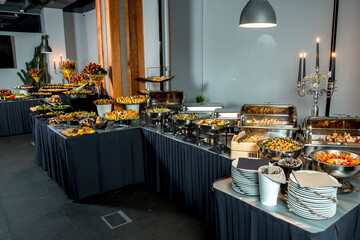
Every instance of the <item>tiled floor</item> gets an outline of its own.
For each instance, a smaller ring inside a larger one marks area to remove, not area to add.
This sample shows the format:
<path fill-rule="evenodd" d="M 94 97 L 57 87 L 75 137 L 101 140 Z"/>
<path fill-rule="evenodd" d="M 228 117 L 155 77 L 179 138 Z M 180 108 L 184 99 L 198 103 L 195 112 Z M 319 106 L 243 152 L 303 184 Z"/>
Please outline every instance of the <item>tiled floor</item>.
<path fill-rule="evenodd" d="M 113 239 L 129 240 L 138 239 L 167 239 L 215 239 L 214 226 L 200 220 L 196 217 L 184 212 L 160 194 L 154 192 L 142 184 L 128 186 L 123 189 L 111 192 L 104 195 L 91 197 L 80 203 L 74 203 L 67 198 L 55 182 L 51 180 L 41 168 L 36 166 L 34 161 L 35 149 L 30 143 L 32 139 L 31 134 L 18 136 L 4 137 L 0 138 L 0 240 L 12 239 L 16 240 L 20 239 L 33 240 L 49 239 L 53 240 L 58 239 L 65 240 L 70 239 L 79 240 L 104 239 L 108 240 Z M 100 217 L 120 210 L 123 211 L 133 222 L 112 230 Z"/>

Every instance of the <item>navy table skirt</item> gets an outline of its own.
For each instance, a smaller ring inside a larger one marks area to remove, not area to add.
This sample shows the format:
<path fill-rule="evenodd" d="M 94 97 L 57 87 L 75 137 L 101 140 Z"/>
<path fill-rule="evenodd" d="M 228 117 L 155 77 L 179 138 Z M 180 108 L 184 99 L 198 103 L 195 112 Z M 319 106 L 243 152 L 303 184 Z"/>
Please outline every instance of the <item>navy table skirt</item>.
<path fill-rule="evenodd" d="M 11 100 L 4 102 L 0 102 L 0 136 L 7 136 L 27 133 L 31 132 L 32 128 L 31 121 L 29 114 L 30 111 L 29 108 L 37 105 L 39 100 L 37 99 L 20 99 L 16 100 Z"/>
<path fill-rule="evenodd" d="M 144 182 L 144 162 L 141 128 L 132 128 L 115 132 L 100 133 L 73 138 L 67 138 L 59 134 L 48 127 L 45 122 L 33 117 L 34 121 L 34 138 L 36 149 L 36 163 L 45 170 L 52 179 L 56 181 L 59 185 L 63 189 L 70 199 L 79 200 L 92 195 L 99 194 L 131 184 L 140 182 Z"/>
<path fill-rule="evenodd" d="M 217 238 L 220 240 L 242 240 L 256 240 L 260 239 L 275 240 L 286 240 L 290 239 L 295 240 L 351 240 L 360 239 L 360 193 L 356 192 L 349 194 L 338 195 L 338 202 L 336 214 L 332 218 L 324 220 L 312 220 L 301 217 L 289 212 L 285 201 L 279 198 L 276 206 L 268 207 L 261 204 L 258 196 L 248 196 L 236 193 L 231 186 L 231 178 L 214 182 L 214 192 L 217 204 L 216 207 L 216 226 Z"/>
<path fill-rule="evenodd" d="M 214 181 L 230 175 L 231 159 L 188 143 L 175 139 L 171 136 L 157 133 L 150 128 L 142 128 L 138 127 L 72 138 L 66 138 L 50 128 L 41 120 L 34 118 L 34 136 L 36 147 L 36 161 L 59 185 L 71 199 L 80 200 L 89 196 L 120 188 L 126 185 L 139 182 L 145 182 L 177 203 L 185 209 L 192 211 L 204 219 L 212 223 L 216 222 L 218 239 L 347 239 L 335 237 L 340 235 L 352 239 L 359 238 L 360 230 L 360 206 L 353 207 L 346 212 L 346 207 L 342 210 L 346 220 L 342 218 L 333 219 L 334 224 L 318 233 L 302 228 L 306 223 L 309 227 L 313 224 L 298 219 L 293 224 L 280 218 L 277 212 L 269 214 L 263 209 L 252 205 L 252 202 L 245 202 L 213 186 Z M 316 221 L 312 228 L 317 229 L 322 228 L 321 221 Z M 347 205 L 349 201 L 345 199 L 341 204 Z M 291 214 L 284 210 L 285 214 Z"/>
<path fill-rule="evenodd" d="M 72 138 L 66 138 L 51 129 L 41 120 L 34 118 L 34 136 L 36 147 L 36 163 L 49 173 L 47 174 L 62 187 L 70 199 L 79 200 L 89 196 L 120 188 L 126 185 L 139 182 L 145 182 L 178 203 L 182 207 L 194 211 L 208 221 L 214 222 L 214 207 L 215 201 L 211 190 L 213 182 L 217 179 L 229 175 L 231 159 L 198 147 L 194 145 L 185 143 L 145 128 L 136 127 L 118 131 L 100 133 Z"/>

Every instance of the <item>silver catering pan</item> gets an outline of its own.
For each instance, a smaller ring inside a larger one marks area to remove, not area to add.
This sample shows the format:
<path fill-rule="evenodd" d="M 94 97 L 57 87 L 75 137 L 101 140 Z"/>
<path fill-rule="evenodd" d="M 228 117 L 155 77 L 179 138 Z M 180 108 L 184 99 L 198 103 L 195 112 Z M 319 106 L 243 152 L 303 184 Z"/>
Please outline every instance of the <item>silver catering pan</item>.
<path fill-rule="evenodd" d="M 340 150 L 318 150 L 311 152 L 309 156 L 313 159 L 316 166 L 318 170 L 326 172 L 334 176 L 334 177 L 343 178 L 351 177 L 360 171 L 360 165 L 356 165 L 350 166 L 332 164 L 326 163 L 318 160 L 316 159 L 320 157 L 324 154 L 334 153 L 338 155 L 343 154 L 344 154 L 348 155 L 357 160 L 360 161 L 360 155 L 357 154 L 352 152 Z"/>
<path fill-rule="evenodd" d="M 226 120 L 221 120 L 227 123 L 223 125 L 205 125 L 199 124 L 195 122 L 196 125 L 200 131 L 206 134 L 211 135 L 215 135 L 223 133 L 227 128 L 228 127 L 230 122 Z"/>

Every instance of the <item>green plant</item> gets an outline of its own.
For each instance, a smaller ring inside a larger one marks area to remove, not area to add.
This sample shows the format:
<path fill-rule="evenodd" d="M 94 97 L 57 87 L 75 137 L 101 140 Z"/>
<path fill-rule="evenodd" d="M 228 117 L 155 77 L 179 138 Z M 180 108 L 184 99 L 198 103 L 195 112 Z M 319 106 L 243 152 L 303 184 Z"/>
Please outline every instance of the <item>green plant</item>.
<path fill-rule="evenodd" d="M 204 102 L 205 98 L 203 95 L 197 95 L 196 98 L 195 97 L 197 103 L 201 103 Z"/>
<path fill-rule="evenodd" d="M 43 55 L 40 51 L 40 50 L 42 46 L 42 41 L 44 37 L 44 34 L 41 39 L 41 41 L 40 45 L 34 48 L 34 54 L 32 59 L 30 62 L 26 62 L 25 64 L 26 66 L 26 70 L 22 69 L 21 68 L 20 72 L 17 72 L 17 74 L 25 85 L 31 85 L 35 86 L 35 81 L 32 76 L 28 75 L 32 68 L 33 69 L 37 68 L 41 70 L 41 72 L 45 74 L 44 71 L 44 59 Z"/>

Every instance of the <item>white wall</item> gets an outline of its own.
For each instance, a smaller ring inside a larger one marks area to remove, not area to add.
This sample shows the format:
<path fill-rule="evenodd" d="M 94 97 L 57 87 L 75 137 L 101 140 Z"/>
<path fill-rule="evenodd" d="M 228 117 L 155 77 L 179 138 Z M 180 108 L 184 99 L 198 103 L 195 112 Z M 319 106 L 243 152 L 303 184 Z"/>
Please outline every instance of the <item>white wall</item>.
<path fill-rule="evenodd" d="M 185 92 L 187 102 L 195 102 L 195 96 L 202 93 L 203 65 L 203 19 L 202 15 L 203 9 L 203 0 L 185 0 L 181 1 L 175 0 L 169 0 L 170 14 L 170 38 L 171 74 L 177 77 L 171 81 L 172 90 L 179 90 Z"/>
<path fill-rule="evenodd" d="M 74 60 L 77 64 L 76 69 L 76 73 L 80 73 L 89 62 L 98 62 L 98 49 L 97 36 L 96 13 L 96 9 L 83 14 L 81 13 L 76 13 L 64 12 L 64 25 L 67 59 Z"/>
<path fill-rule="evenodd" d="M 66 50 L 66 54 L 68 59 L 73 60 L 77 63 L 76 69 L 76 73 L 81 72 L 86 64 L 88 64 L 89 60 L 88 41 L 86 27 L 85 16 L 81 13 L 72 13 L 64 12 L 63 14 L 64 18 L 64 22 Z"/>
<path fill-rule="evenodd" d="M 49 45 L 52 49 L 52 53 L 47 55 L 48 61 L 47 69 L 50 75 L 51 82 L 62 82 L 62 77 L 59 71 L 59 66 L 60 54 L 64 59 L 68 58 L 77 62 L 77 68 L 80 72 L 85 65 L 91 62 L 98 62 L 97 30 L 96 23 L 96 9 L 83 14 L 75 13 L 65 13 L 60 9 L 44 8 L 42 13 L 43 33 L 49 35 Z M 17 65 L 17 69 L 0 69 L 0 89 L 6 88 L 11 89 L 15 86 L 23 84 L 16 73 L 25 68 L 25 62 L 28 62 L 32 59 L 35 47 L 41 44 L 41 33 L 28 33 L 6 32 L 0 32 L 0 35 L 9 35 L 14 36 L 15 44 L 15 50 Z M 54 62 L 55 60 L 57 71 L 57 75 L 54 70 Z"/>
<path fill-rule="evenodd" d="M 87 49 L 88 55 L 88 61 L 91 62 L 95 62 L 95 63 L 99 62 L 98 49 L 97 33 L 96 14 L 96 9 L 95 9 L 85 13 L 85 21 L 86 33 L 87 43 L 88 51 Z"/>
<path fill-rule="evenodd" d="M 159 44 L 159 21 L 158 12 L 159 14 L 158 5 L 158 0 L 143 0 L 143 18 L 144 40 L 145 64 L 145 74 L 147 74 L 147 69 L 150 67 L 160 67 L 160 58 L 159 51 L 160 53 Z"/>
<path fill-rule="evenodd" d="M 48 53 L 48 69 L 50 77 L 52 83 L 62 83 L 62 76 L 60 73 L 56 74 L 54 70 L 54 60 L 57 65 L 61 54 L 64 60 L 67 58 L 66 53 L 66 49 L 64 27 L 64 22 L 63 13 L 62 9 L 45 8 L 42 10 L 43 16 L 43 30 L 44 34 L 49 35 L 49 45 L 52 49 L 52 53 Z"/>
<path fill-rule="evenodd" d="M 360 60 L 360 45 L 358 40 L 360 39 L 360 29 L 357 27 L 354 28 L 355 24 L 360 21 L 360 1 L 356 0 L 348 0 L 346 1 L 340 1 L 339 12 L 337 47 L 336 52 L 337 52 L 336 73 L 338 92 L 335 93 L 332 99 L 331 108 L 331 113 L 339 113 L 350 114 L 354 116 L 356 115 L 360 116 L 360 100 L 359 96 L 360 86 L 360 70 L 359 66 Z"/>
<path fill-rule="evenodd" d="M 24 83 L 20 79 L 17 74 L 22 69 L 26 70 L 25 62 L 29 62 L 33 57 L 34 52 L 34 48 L 41 44 L 41 33 L 29 33 L 7 32 L 0 32 L 0 35 L 9 35 L 14 36 L 15 47 L 16 63 L 17 69 L 0 69 L 0 89 L 8 89 L 13 90 L 14 86 L 22 85 Z"/>
<path fill-rule="evenodd" d="M 308 54 L 307 65 L 307 73 L 314 71 L 315 49 L 315 40 L 318 35 L 321 39 L 320 50 L 321 72 L 327 73 L 329 58 L 333 2 L 326 0 L 313 1 L 309 0 L 297 1 L 269 0 L 277 15 L 278 27 L 269 29 L 246 29 L 238 27 L 239 16 L 247 1 L 230 0 L 226 1 L 209 0 L 195 1 L 188 0 L 184 1 L 170 0 L 171 52 L 171 62 L 172 72 L 176 77 L 173 82 L 173 88 L 186 91 L 189 101 L 193 101 L 194 96 L 201 93 L 201 81 L 204 80 L 204 96 L 211 102 L 222 102 L 227 106 L 240 106 L 246 103 L 258 103 L 269 102 L 294 104 L 298 109 L 300 119 L 310 114 L 313 99 L 309 96 L 302 98 L 297 95 L 296 86 L 299 53 L 305 50 Z M 359 22 L 360 1 L 351 0 L 340 2 L 337 50 L 337 75 L 339 89 L 334 95 L 331 113 L 346 113 L 354 115 L 360 115 L 360 109 L 355 107 L 360 104 L 360 98 L 356 97 L 356 93 L 359 89 L 359 83 L 356 78 L 360 74 L 358 66 L 359 60 L 359 46 L 356 41 L 360 36 L 360 29 L 352 27 L 354 22 Z M 326 100 L 322 97 L 319 104 L 320 108 L 320 115 L 324 114 Z"/>

